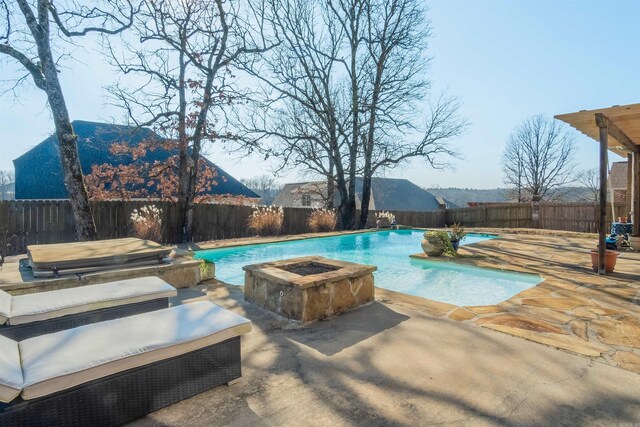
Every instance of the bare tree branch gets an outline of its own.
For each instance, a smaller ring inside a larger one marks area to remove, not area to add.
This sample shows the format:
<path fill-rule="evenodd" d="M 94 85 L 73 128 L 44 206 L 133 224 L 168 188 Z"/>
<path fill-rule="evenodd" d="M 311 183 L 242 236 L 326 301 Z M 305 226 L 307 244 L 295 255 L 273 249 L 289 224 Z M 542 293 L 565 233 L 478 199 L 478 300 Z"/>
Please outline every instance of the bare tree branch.
<path fill-rule="evenodd" d="M 513 131 L 509 138 L 502 160 L 505 182 L 515 187 L 521 195 L 520 200 L 536 197 L 542 200 L 551 196 L 555 190 L 573 181 L 573 163 L 575 151 L 574 137 L 558 122 L 541 115 L 536 115 L 527 119 Z"/>

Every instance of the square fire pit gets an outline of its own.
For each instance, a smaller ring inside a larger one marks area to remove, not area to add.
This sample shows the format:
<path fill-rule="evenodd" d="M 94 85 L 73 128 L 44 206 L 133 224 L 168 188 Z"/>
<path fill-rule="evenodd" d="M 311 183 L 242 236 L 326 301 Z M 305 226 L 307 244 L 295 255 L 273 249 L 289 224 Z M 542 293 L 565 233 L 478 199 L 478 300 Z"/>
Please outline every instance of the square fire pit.
<path fill-rule="evenodd" d="M 374 296 L 374 282 L 373 273 L 378 267 L 335 260 L 317 256 L 310 256 L 244 266 L 245 278 L 244 293 L 245 299 L 279 315 L 305 324 L 344 312 L 373 300 Z"/>

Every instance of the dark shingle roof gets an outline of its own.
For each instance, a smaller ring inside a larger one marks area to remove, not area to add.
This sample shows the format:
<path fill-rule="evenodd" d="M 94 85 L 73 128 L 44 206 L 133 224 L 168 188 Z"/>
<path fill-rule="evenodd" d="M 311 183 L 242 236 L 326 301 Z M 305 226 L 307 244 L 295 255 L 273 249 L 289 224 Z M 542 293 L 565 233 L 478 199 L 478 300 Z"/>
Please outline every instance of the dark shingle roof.
<path fill-rule="evenodd" d="M 57 143 L 57 138 L 54 134 L 18 158 L 14 160 L 16 182 L 15 199 L 64 199 L 69 197 L 64 184 Z M 114 142 L 126 143 L 130 145 L 135 145 L 147 139 L 163 139 L 149 129 L 76 120 L 72 122 L 73 128 L 78 137 L 78 151 L 84 174 L 90 174 L 93 165 L 98 165 L 106 163 L 112 165 L 127 164 L 132 160 L 126 155 L 112 154 L 109 149 Z M 259 196 L 216 165 L 205 159 L 209 167 L 213 168 L 218 172 L 217 184 L 206 193 L 213 195 L 228 195 L 258 198 Z M 172 153 L 165 150 L 158 149 L 148 152 L 144 159 L 149 162 L 162 161 L 168 158 Z"/>
<path fill-rule="evenodd" d="M 372 203 L 370 207 L 375 210 L 418 211 L 434 211 L 439 209 L 441 202 L 437 197 L 406 179 L 386 178 L 373 177 L 371 185 L 371 195 Z M 317 194 L 319 190 L 326 193 L 326 183 L 325 181 L 286 184 L 275 199 L 274 205 L 289 207 L 301 206 L 301 193 Z M 357 176 L 356 181 L 357 205 L 359 208 L 362 195 L 363 179 Z M 321 197 L 313 197 L 312 206 L 320 205 Z M 442 199 L 446 204 L 448 208 L 458 207 L 446 199 Z M 339 199 L 334 203 L 339 204 Z"/>
<path fill-rule="evenodd" d="M 411 211 L 433 211 L 439 209 L 440 203 L 438 199 L 432 194 L 407 179 L 391 178 L 382 178 L 372 177 L 371 187 L 372 197 L 377 211 L 384 210 Z M 356 180 L 356 190 L 358 194 L 362 195 L 362 178 L 357 177 Z M 445 200 L 447 207 L 451 208 L 456 206 Z"/>

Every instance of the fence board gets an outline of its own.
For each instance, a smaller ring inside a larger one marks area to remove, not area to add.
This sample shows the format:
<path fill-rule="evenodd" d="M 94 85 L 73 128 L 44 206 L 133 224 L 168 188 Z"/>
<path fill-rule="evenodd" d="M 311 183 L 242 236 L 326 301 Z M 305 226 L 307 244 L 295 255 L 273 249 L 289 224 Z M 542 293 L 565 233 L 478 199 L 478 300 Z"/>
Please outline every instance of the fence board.
<path fill-rule="evenodd" d="M 76 241 L 75 224 L 69 200 L 38 201 L 27 200 L 23 201 L 0 201 L 0 231 L 12 235 L 12 248 L 24 248 L 30 244 Z M 484 206 L 424 212 L 392 211 L 398 224 L 424 228 L 442 227 L 456 223 L 469 227 L 526 228 L 533 226 L 531 204 L 523 204 Z M 193 239 L 197 241 L 246 237 L 252 234 L 247 228 L 247 222 L 252 210 L 250 206 L 209 204 L 196 204 L 194 208 L 193 229 Z M 595 233 L 597 229 L 598 211 L 593 203 L 541 203 L 540 208 L 540 228 Z M 119 238 L 131 235 L 130 218 L 132 211 L 150 203 L 145 201 L 91 202 L 99 238 Z M 169 202 L 150 202 L 161 209 L 163 224 L 163 239 L 165 243 L 178 243 L 181 237 L 178 204 Z M 298 234 L 308 232 L 307 221 L 311 208 L 284 208 L 283 234 Z M 371 211 L 368 220 L 368 227 L 375 227 L 376 211 Z M 624 204 L 615 204 L 615 211 L 618 216 L 625 209 Z M 608 205 L 607 222 L 611 222 L 612 216 L 611 207 Z M 361 216 L 358 210 L 357 219 Z"/>

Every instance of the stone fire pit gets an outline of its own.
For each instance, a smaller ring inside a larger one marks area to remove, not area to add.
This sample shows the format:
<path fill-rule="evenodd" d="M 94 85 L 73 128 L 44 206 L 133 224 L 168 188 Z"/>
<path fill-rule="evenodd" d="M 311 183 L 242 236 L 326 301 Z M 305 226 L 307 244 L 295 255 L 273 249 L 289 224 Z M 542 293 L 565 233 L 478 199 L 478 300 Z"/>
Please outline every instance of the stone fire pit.
<path fill-rule="evenodd" d="M 374 282 L 373 273 L 378 267 L 335 260 L 317 256 L 310 256 L 245 266 L 245 278 L 244 293 L 245 299 L 279 315 L 298 321 L 304 324 L 344 312 L 373 300 L 374 296 Z"/>

